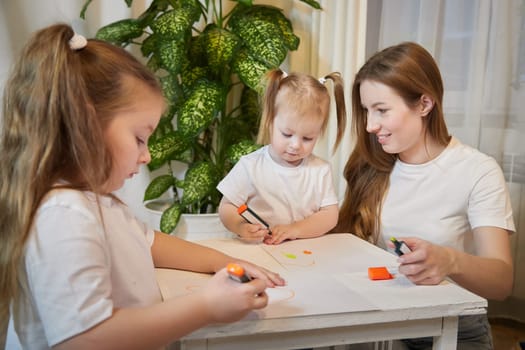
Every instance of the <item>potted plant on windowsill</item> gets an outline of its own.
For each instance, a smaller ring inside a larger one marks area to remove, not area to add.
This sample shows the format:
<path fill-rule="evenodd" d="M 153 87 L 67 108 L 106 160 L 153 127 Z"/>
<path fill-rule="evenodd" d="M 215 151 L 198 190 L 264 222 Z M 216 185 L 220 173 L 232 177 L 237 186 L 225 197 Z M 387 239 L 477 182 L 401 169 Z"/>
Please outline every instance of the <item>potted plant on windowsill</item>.
<path fill-rule="evenodd" d="M 153 0 L 148 8 L 138 17 L 119 20 L 99 29 L 95 37 L 125 47 L 137 44 L 148 65 L 159 76 L 168 105 L 167 110 L 150 139 L 148 145 L 152 159 L 148 166 L 150 170 L 166 169 L 165 173 L 154 178 L 145 190 L 144 201 L 148 203 L 168 194 L 169 200 L 160 220 L 160 230 L 170 234 L 177 225 L 183 213 L 216 213 L 221 196 L 215 187 L 240 157 L 258 148 L 254 141 L 258 129 L 260 80 L 268 70 L 278 67 L 285 59 L 290 50 L 296 50 L 300 39 L 294 34 L 290 20 L 276 7 L 252 4 L 252 0 L 232 0 L 236 4 L 228 11 L 223 12 L 222 0 Z M 188 166 L 182 175 L 176 174 L 175 166 L 182 163 Z M 299 0 L 317 9 L 321 8 L 316 0 Z M 87 0 L 81 12 L 82 19 L 92 0 Z M 130 7 L 133 0 L 125 0 Z"/>

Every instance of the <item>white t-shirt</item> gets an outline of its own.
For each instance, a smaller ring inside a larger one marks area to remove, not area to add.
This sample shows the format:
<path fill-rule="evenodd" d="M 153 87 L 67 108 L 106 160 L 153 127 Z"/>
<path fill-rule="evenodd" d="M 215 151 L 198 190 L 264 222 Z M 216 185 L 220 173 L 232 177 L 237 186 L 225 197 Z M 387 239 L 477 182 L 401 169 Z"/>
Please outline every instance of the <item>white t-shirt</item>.
<path fill-rule="evenodd" d="M 304 159 L 302 163 L 295 167 L 285 167 L 275 162 L 271 157 L 268 151 L 268 146 L 264 146 L 256 151 L 242 157 L 217 187 L 220 192 L 235 205 L 239 206 L 245 203 L 272 227 L 279 224 L 289 224 L 301 220 L 319 211 L 323 207 L 339 203 L 333 187 L 333 181 L 330 164 L 322 159 L 312 155 Z"/>
<path fill-rule="evenodd" d="M 495 160 L 473 148 L 462 144 L 453 137 L 445 150 L 436 159 L 424 164 L 406 164 L 398 159 L 390 176 L 390 187 L 383 204 L 381 235 L 377 243 L 384 248 L 391 236 L 400 237 L 404 236 L 417 237 L 427 240 L 433 243 L 450 247 L 473 254 L 474 250 L 472 229 L 485 226 L 493 226 L 515 232 L 510 198 L 502 171 Z"/>
<path fill-rule="evenodd" d="M 155 233 L 136 220 L 126 206 L 107 196 L 99 196 L 100 211 L 94 193 L 61 189 L 51 191 L 44 199 L 36 214 L 33 227 L 26 246 L 25 259 L 26 284 L 23 288 L 21 303 L 12 306 L 12 316 L 18 337 L 25 349 L 48 349 L 52 346 L 89 329 L 111 316 L 114 308 L 135 307 L 150 305 L 161 301 L 161 295 L 155 277 L 151 248 Z M 8 345 L 16 336 L 8 332 Z M 100 214 L 101 212 L 105 228 L 101 225 Z"/>

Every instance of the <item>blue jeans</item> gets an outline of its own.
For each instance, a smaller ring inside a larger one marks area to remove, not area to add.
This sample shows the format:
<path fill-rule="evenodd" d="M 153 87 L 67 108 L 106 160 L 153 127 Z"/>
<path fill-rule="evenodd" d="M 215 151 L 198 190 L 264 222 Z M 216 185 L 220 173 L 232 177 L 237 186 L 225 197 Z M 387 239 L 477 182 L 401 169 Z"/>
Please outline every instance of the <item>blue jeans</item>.
<path fill-rule="evenodd" d="M 493 344 L 491 330 L 487 315 L 474 315 L 470 316 L 463 316 L 459 317 L 458 326 L 458 339 L 457 350 L 493 350 Z M 431 349 L 433 341 L 431 337 L 423 337 L 425 338 L 409 339 L 404 339 L 403 341 L 410 350 L 424 350 Z"/>

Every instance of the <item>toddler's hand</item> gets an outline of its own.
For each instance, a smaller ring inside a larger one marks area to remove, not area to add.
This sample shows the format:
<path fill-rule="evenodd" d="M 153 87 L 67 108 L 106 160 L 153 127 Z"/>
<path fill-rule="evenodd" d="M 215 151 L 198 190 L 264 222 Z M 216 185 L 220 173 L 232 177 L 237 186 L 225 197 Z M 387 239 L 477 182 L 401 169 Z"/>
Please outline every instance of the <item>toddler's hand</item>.
<path fill-rule="evenodd" d="M 288 225 L 278 225 L 271 228 L 271 236 L 267 236 L 264 241 L 264 243 L 269 244 L 279 244 L 284 241 L 288 239 L 293 240 L 298 238 L 299 234 L 293 224 Z"/>
<path fill-rule="evenodd" d="M 269 230 L 264 227 L 257 224 L 246 223 L 242 223 L 238 234 L 241 239 L 246 242 L 251 243 L 261 243 L 265 237 L 269 234 Z"/>
<path fill-rule="evenodd" d="M 265 292 L 266 284 L 264 280 L 255 278 L 248 282 L 244 283 L 240 283 L 229 278 L 225 268 L 223 268 L 212 277 L 206 286 L 203 292 L 205 301 L 211 317 L 211 322 L 216 323 L 220 323 L 233 322 L 241 319 L 252 310 L 264 308 L 268 302 L 268 297 Z"/>

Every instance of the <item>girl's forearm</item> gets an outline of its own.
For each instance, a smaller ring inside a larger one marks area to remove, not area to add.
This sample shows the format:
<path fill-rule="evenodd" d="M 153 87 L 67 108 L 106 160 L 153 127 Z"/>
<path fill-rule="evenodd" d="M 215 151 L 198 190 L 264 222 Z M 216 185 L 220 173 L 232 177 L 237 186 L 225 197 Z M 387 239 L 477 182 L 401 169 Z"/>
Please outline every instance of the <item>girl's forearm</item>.
<path fill-rule="evenodd" d="M 151 250 L 154 261 L 155 267 L 172 268 L 197 272 L 209 273 L 213 273 L 226 266 L 228 263 L 235 259 L 217 250 L 213 249 L 191 242 L 158 232 L 156 231 L 154 243 Z"/>
<path fill-rule="evenodd" d="M 149 307 L 137 308 L 130 308 L 115 310 L 112 316 L 98 325 L 81 334 L 67 340 L 57 345 L 55 349 L 73 349 L 77 350 L 90 349 L 113 349 L 117 348 L 130 350 L 137 349 L 158 349 L 174 341 L 187 334 L 212 322 L 211 316 L 208 310 L 202 294 L 198 293 L 193 293 L 188 295 L 169 300 Z"/>
<path fill-rule="evenodd" d="M 308 238 L 321 236 L 331 230 L 337 224 L 338 216 L 338 209 L 337 205 L 334 205 L 323 208 L 317 212 L 302 220 L 295 223 L 294 224 L 300 233 L 297 238 Z"/>

